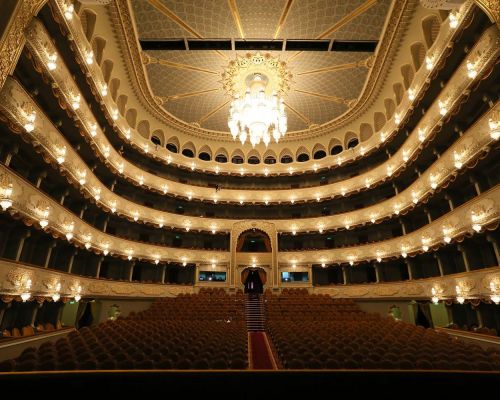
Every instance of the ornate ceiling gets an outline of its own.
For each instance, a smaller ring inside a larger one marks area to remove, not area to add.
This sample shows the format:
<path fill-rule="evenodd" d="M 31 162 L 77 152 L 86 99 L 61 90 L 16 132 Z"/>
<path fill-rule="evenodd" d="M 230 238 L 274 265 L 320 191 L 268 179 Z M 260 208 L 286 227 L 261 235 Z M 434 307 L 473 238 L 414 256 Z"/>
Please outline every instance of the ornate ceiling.
<path fill-rule="evenodd" d="M 391 0 L 268 0 L 264 1 L 248 0 L 135 0 L 131 2 L 139 39 L 205 38 L 260 39 L 327 39 L 350 40 L 380 40 L 385 22 L 391 6 Z M 154 95 L 162 101 L 163 108 L 172 115 L 180 120 L 204 129 L 227 132 L 230 97 L 224 90 L 221 81 L 221 75 L 231 59 L 249 52 L 202 50 L 147 50 L 145 58 L 147 75 Z M 344 113 L 353 105 L 363 89 L 374 53 L 356 52 L 309 51 L 305 52 L 283 51 L 271 53 L 287 64 L 293 76 L 290 89 L 285 95 L 289 132 L 302 130 L 331 121 Z"/>

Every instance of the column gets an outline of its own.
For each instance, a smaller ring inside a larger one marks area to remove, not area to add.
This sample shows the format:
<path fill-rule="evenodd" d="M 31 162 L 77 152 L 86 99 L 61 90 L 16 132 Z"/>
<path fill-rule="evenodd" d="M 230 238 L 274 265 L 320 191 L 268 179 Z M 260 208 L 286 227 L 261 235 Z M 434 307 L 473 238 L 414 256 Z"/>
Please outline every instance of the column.
<path fill-rule="evenodd" d="M 11 162 L 14 155 L 18 153 L 19 147 L 18 145 L 14 145 L 11 150 L 9 150 L 7 154 L 5 159 L 4 164 L 7 167 L 9 167 L 10 163 Z"/>
<path fill-rule="evenodd" d="M 166 265 L 164 264 L 163 266 L 161 279 L 161 283 L 164 284 L 165 282 L 166 269 Z"/>
<path fill-rule="evenodd" d="M 57 243 L 54 239 L 49 245 L 44 265 L 44 268 L 48 268 L 52 252 L 55 247 L 56 247 Z"/>
<path fill-rule="evenodd" d="M 477 307 L 475 308 L 476 316 L 478 321 L 478 325 L 479 327 L 483 327 L 483 321 L 482 316 L 480 312 L 479 307 Z"/>
<path fill-rule="evenodd" d="M 448 202 L 448 204 L 451 212 L 452 211 L 454 210 L 454 206 L 452 197 L 447 193 L 446 193 L 444 197 L 446 201 L 447 200 Z"/>
<path fill-rule="evenodd" d="M 457 245 L 457 248 L 461 253 L 464 263 L 466 271 L 468 272 L 470 271 L 470 267 L 468 258 L 466 253 L 466 249 L 465 246 L 461 245 Z"/>
<path fill-rule="evenodd" d="M 413 277 L 412 266 L 409 260 L 405 260 L 405 263 L 407 267 L 408 274 L 409 280 L 413 280 Z"/>
<path fill-rule="evenodd" d="M 397 219 L 399 220 L 402 230 L 402 234 L 405 235 L 407 234 L 406 226 L 405 225 L 401 218 Z"/>
<path fill-rule="evenodd" d="M 96 273 L 96 278 L 98 278 L 99 280 L 101 267 L 102 262 L 104 259 L 104 258 L 102 255 L 98 260 L 97 264 Z"/>
<path fill-rule="evenodd" d="M 471 173 L 470 175 L 469 173 L 469 179 L 470 183 L 472 183 L 476 192 L 476 193 L 478 197 L 481 193 L 481 190 L 479 184 L 479 183 L 476 177 Z"/>
<path fill-rule="evenodd" d="M 343 284 L 346 285 L 349 283 L 348 280 L 348 276 L 346 268 L 346 266 L 342 266 L 343 280 L 344 281 Z"/>
<path fill-rule="evenodd" d="M 109 214 L 105 216 L 107 217 L 105 218 L 102 230 L 105 234 L 106 231 L 110 216 L 109 218 Z"/>
<path fill-rule="evenodd" d="M 117 183 L 117 182 L 116 178 L 112 183 L 110 187 L 110 189 L 113 193 L 115 187 Z"/>
<path fill-rule="evenodd" d="M 432 218 L 429 212 L 429 210 L 425 207 L 423 210 L 425 213 L 427 217 L 429 225 L 432 222 Z"/>
<path fill-rule="evenodd" d="M 488 241 L 492 244 L 494 251 L 496 259 L 496 265 L 499 266 L 500 264 L 500 254 L 498 245 L 496 239 L 492 235 L 488 234 L 486 237 L 487 241 Z"/>
<path fill-rule="evenodd" d="M 433 148 L 433 153 L 436 157 L 436 159 L 439 159 L 441 154 L 440 153 L 436 148 Z"/>
<path fill-rule="evenodd" d="M 21 257 L 24 246 L 25 240 L 31 236 L 31 231 L 27 231 L 21 236 L 17 251 L 15 261 L 19 262 Z"/>
<path fill-rule="evenodd" d="M 395 192 L 395 195 L 398 195 L 399 192 L 396 184 L 394 183 L 396 182 L 392 182 L 392 186 Z"/>
<path fill-rule="evenodd" d="M 60 204 L 63 205 L 64 205 L 64 201 L 67 195 L 68 197 L 69 193 L 69 190 L 65 190 L 62 195 L 60 200 Z"/>
<path fill-rule="evenodd" d="M 47 174 L 47 172 L 45 171 L 43 171 L 39 173 L 37 178 L 36 185 L 37 188 L 41 188 L 40 187 L 44 178 L 46 178 Z"/>
<path fill-rule="evenodd" d="M 35 323 L 38 311 L 43 305 L 43 303 L 38 303 L 34 310 L 33 311 L 31 320 L 30 324 L 33 328 L 35 325 Z"/>
<path fill-rule="evenodd" d="M 444 274 L 442 262 L 440 257 L 438 253 L 434 253 L 433 256 L 436 260 L 437 262 L 440 275 L 440 276 L 444 276 Z"/>
<path fill-rule="evenodd" d="M 376 262 L 375 262 L 373 263 L 373 267 L 375 271 L 376 279 L 376 283 L 379 283 L 380 281 L 379 271 L 378 267 L 378 263 Z"/>
<path fill-rule="evenodd" d="M 136 262 L 134 261 L 132 262 L 131 262 L 130 266 L 129 277 L 129 281 L 132 282 L 133 273 L 134 271 L 134 267 Z"/>
<path fill-rule="evenodd" d="M 79 252 L 78 251 L 76 248 L 72 253 L 69 260 L 68 267 L 68 273 L 71 273 L 72 271 L 73 264 L 75 255 Z"/>
<path fill-rule="evenodd" d="M 87 204 L 84 204 L 80 212 L 79 217 L 81 219 L 83 219 L 83 216 L 85 211 L 88 207 L 87 208 Z"/>

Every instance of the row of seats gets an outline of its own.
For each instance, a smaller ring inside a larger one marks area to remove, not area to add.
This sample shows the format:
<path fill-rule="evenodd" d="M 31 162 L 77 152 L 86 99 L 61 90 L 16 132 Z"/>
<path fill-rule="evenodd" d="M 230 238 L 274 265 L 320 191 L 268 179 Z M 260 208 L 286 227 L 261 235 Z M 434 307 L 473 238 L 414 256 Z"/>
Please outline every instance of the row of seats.
<path fill-rule="evenodd" d="M 158 300 L 146 311 L 131 314 L 126 318 L 120 317 L 114 321 L 108 321 L 95 326 L 82 328 L 55 342 L 43 343 L 38 349 L 28 348 L 16 359 L 0 363 L 0 371 L 96 370 L 167 369 L 246 369 L 248 365 L 247 333 L 244 315 L 244 302 L 239 301 L 243 295 L 230 295 L 219 293 L 203 293 L 196 295 L 184 295 L 173 298 L 163 298 Z M 227 303 L 219 308 L 220 303 Z"/>
<path fill-rule="evenodd" d="M 452 324 L 447 328 L 452 329 L 465 331 L 492 336 L 498 336 L 497 330 L 493 328 L 483 327 L 478 327 L 463 325 L 465 326 L 461 327 L 457 324 Z"/>
<path fill-rule="evenodd" d="M 57 321 L 56 327 L 52 323 L 39 324 L 34 328 L 31 326 L 25 326 L 20 329 L 15 327 L 10 330 L 5 328 L 1 333 L 3 338 L 11 338 L 32 336 L 38 333 L 50 332 L 58 329 L 62 329 L 61 321 Z"/>
<path fill-rule="evenodd" d="M 500 370 L 500 351 L 493 349 L 484 350 L 478 346 L 453 339 L 449 335 L 389 318 L 361 311 L 352 300 L 329 300 L 326 304 L 322 297 L 299 292 L 295 293 L 287 292 L 285 296 L 265 295 L 266 326 L 281 362 L 285 369 L 322 369 L 386 369 L 409 370 L 413 369 L 436 370 Z M 294 301 L 300 298 L 300 302 Z"/>

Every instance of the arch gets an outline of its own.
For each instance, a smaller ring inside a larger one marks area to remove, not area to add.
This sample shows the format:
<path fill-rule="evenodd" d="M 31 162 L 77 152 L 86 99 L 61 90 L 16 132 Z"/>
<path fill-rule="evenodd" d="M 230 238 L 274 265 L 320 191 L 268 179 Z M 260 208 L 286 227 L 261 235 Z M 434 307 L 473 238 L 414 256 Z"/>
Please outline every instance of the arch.
<path fill-rule="evenodd" d="M 286 164 L 288 163 L 292 163 L 293 161 L 293 156 L 291 151 L 287 148 L 286 148 L 281 151 L 279 159 L 280 159 L 280 163 Z"/>
<path fill-rule="evenodd" d="M 412 57 L 414 69 L 416 71 L 418 71 L 424 62 L 425 58 L 426 49 L 422 42 L 416 42 L 411 45 L 410 49 Z"/>
<path fill-rule="evenodd" d="M 252 149 L 248 154 L 247 159 L 247 163 L 250 164 L 255 165 L 260 164 L 261 160 L 260 158 L 260 154 L 254 149 Z"/>
<path fill-rule="evenodd" d="M 179 152 L 180 144 L 178 138 L 175 136 L 168 138 L 168 140 L 166 146 L 167 150 L 168 150 L 174 153 L 178 153 Z"/>
<path fill-rule="evenodd" d="M 382 129 L 386 122 L 386 120 L 385 116 L 383 112 L 375 112 L 374 117 L 374 131 L 377 132 L 381 130 Z M 367 139 L 363 139 L 363 135 L 361 135 L 363 141 Z"/>
<path fill-rule="evenodd" d="M 225 163 L 229 162 L 228 161 L 228 153 L 226 149 L 224 148 L 220 148 L 214 153 L 216 154 L 215 159 L 216 162 Z"/>
<path fill-rule="evenodd" d="M 310 158 L 309 151 L 303 146 L 302 146 L 297 150 L 296 155 L 296 160 L 299 162 L 304 162 L 309 160 Z"/>
<path fill-rule="evenodd" d="M 276 154 L 273 150 L 269 149 L 264 153 L 263 157 L 264 163 L 268 165 L 275 164 L 277 159 Z"/>
<path fill-rule="evenodd" d="M 151 138 L 151 142 L 156 145 L 161 145 L 161 141 L 159 137 L 155 135 L 152 135 Z"/>
<path fill-rule="evenodd" d="M 244 162 L 244 156 L 243 152 L 239 149 L 235 149 L 237 150 L 234 150 L 231 156 L 231 163 L 236 164 L 243 164 Z"/>
<path fill-rule="evenodd" d="M 204 161 L 210 161 L 212 158 L 212 152 L 210 148 L 206 145 L 204 145 L 199 151 L 198 158 Z"/>
<path fill-rule="evenodd" d="M 344 140 L 344 148 L 348 149 L 351 148 L 355 147 L 359 143 L 359 139 L 356 133 L 352 131 L 348 131 L 345 135 Z"/>
<path fill-rule="evenodd" d="M 109 91 L 113 100 L 116 102 L 120 85 L 120 80 L 116 78 L 113 78 L 109 84 Z"/>
<path fill-rule="evenodd" d="M 158 129 L 152 132 L 152 134 L 151 141 L 159 146 L 162 146 L 163 148 L 164 138 L 164 134 L 162 130 L 160 129 Z M 153 141 L 153 137 L 156 137 L 158 142 L 159 143 L 157 143 Z"/>
<path fill-rule="evenodd" d="M 126 111 L 125 117 L 130 127 L 134 128 L 135 130 L 137 118 L 137 111 L 135 108 L 131 108 Z"/>
<path fill-rule="evenodd" d="M 313 159 L 317 160 L 326 157 L 327 154 L 326 151 L 325 147 L 321 144 L 320 145 L 319 143 L 315 145 L 312 152 L 313 156 Z"/>
<path fill-rule="evenodd" d="M 429 15 L 422 20 L 422 30 L 427 49 L 431 48 L 437 37 L 439 32 L 440 27 L 440 23 L 439 18 L 435 15 Z"/>
<path fill-rule="evenodd" d="M 126 104 L 128 100 L 128 96 L 122 94 L 122 95 L 119 96 L 116 102 L 118 109 L 121 115 L 123 116 L 125 113 Z"/>
<path fill-rule="evenodd" d="M 344 148 L 343 149 L 342 142 L 337 138 L 332 138 L 329 144 L 329 153 L 330 155 L 334 155 L 338 154 L 342 152 Z"/>
<path fill-rule="evenodd" d="M 196 155 L 196 149 L 193 143 L 191 142 L 186 142 L 182 147 L 182 152 L 181 150 L 182 155 L 183 155 L 189 158 L 194 158 Z"/>
<path fill-rule="evenodd" d="M 94 33 L 97 16 L 97 14 L 93 11 L 89 9 L 84 9 L 81 14 L 80 16 L 82 27 L 82 28 L 89 43 L 90 43 Z"/>
<path fill-rule="evenodd" d="M 396 106 L 394 100 L 389 98 L 385 98 L 387 99 L 384 99 L 384 103 L 386 116 L 386 120 L 390 119 L 393 115 L 395 112 Z"/>
<path fill-rule="evenodd" d="M 360 126 L 359 133 L 360 131 L 359 138 L 361 142 L 363 142 L 369 139 L 373 134 L 373 129 L 371 125 L 366 123 L 362 123 Z"/>
<path fill-rule="evenodd" d="M 143 137 L 147 139 L 149 139 L 150 135 L 150 128 L 149 121 L 147 120 L 143 120 L 138 123 L 137 128 L 138 133 Z"/>
<path fill-rule="evenodd" d="M 396 99 L 396 103 L 399 105 L 401 102 L 403 98 L 405 90 L 404 91 L 403 84 L 399 82 L 393 85 L 393 89 L 395 94 Z"/>
<path fill-rule="evenodd" d="M 104 50 L 106 45 L 106 40 L 99 36 L 97 36 L 92 39 L 91 44 L 92 49 L 94 53 L 94 57 L 98 65 L 101 65 L 103 57 Z"/>
<path fill-rule="evenodd" d="M 238 236 L 236 246 L 236 252 L 272 252 L 271 239 L 267 233 L 259 229 L 251 229 L 243 232 Z M 254 240 L 253 243 L 250 241 Z"/>
<path fill-rule="evenodd" d="M 406 91 L 410 86 L 413 80 L 414 74 L 413 68 L 410 64 L 406 64 L 401 67 L 401 72 L 403 79 L 404 87 Z"/>
<path fill-rule="evenodd" d="M 112 60 L 107 59 L 102 63 L 102 67 L 101 67 L 103 75 L 105 82 L 109 85 L 114 64 Z"/>

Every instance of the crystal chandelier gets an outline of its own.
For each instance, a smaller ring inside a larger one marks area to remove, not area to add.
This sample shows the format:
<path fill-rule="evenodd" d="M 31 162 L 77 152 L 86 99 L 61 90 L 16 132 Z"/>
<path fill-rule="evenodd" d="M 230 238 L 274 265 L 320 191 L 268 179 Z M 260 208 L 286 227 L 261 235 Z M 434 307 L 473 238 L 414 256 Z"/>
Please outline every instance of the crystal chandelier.
<path fill-rule="evenodd" d="M 271 96 L 266 95 L 266 88 L 268 81 L 267 77 L 260 73 L 253 73 L 246 78 L 246 91 L 243 97 L 238 94 L 235 95 L 231 104 L 228 123 L 233 139 L 239 139 L 243 145 L 248 138 L 252 146 L 258 145 L 261 141 L 267 146 L 270 142 L 272 137 L 277 142 L 284 136 L 287 130 L 287 119 L 284 104 L 284 100 L 274 91 Z"/>

